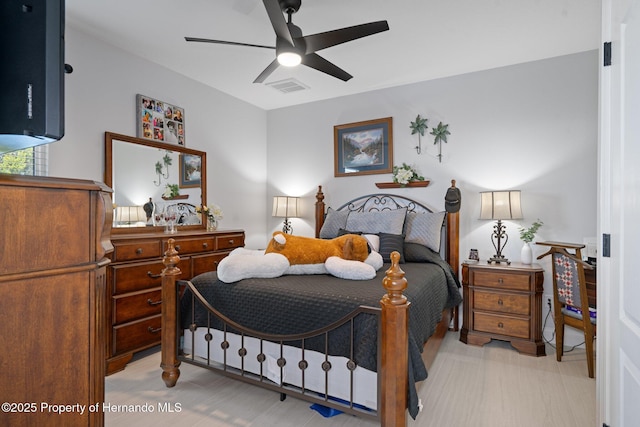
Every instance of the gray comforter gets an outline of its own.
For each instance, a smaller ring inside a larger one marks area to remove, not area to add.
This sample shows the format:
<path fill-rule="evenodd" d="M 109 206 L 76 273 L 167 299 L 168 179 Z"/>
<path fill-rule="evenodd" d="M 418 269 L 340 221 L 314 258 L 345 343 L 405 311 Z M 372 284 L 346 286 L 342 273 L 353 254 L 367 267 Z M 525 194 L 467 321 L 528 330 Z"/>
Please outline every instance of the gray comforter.
<path fill-rule="evenodd" d="M 191 281 L 207 301 L 223 315 L 245 327 L 268 334 L 299 334 L 322 328 L 344 317 L 360 306 L 380 307 L 379 301 L 385 292 L 382 283 L 388 263 L 378 273 L 376 278 L 368 281 L 352 281 L 325 275 L 285 276 L 273 279 L 247 279 L 231 284 L 218 281 L 215 271 L 197 276 Z M 461 300 L 458 283 L 447 264 L 435 255 L 430 263 L 408 263 L 400 265 L 408 282 L 408 287 L 404 293 L 411 303 L 409 311 L 409 411 L 414 418 L 417 414 L 417 394 L 415 390 L 415 382 L 423 380 L 428 376 L 421 357 L 424 342 L 432 335 L 444 309 L 458 305 Z M 361 314 L 355 319 L 354 338 L 348 324 L 330 333 L 328 347 L 330 355 L 350 357 L 351 340 L 355 341 L 354 362 L 367 369 L 377 372 L 377 329 L 378 315 Z M 219 326 L 219 322 L 208 315 L 204 308 L 191 308 L 191 292 L 186 291 L 181 301 L 181 320 L 183 329 L 192 325 L 205 326 L 209 323 L 214 327 Z M 324 337 L 305 340 L 305 348 L 324 352 Z"/>

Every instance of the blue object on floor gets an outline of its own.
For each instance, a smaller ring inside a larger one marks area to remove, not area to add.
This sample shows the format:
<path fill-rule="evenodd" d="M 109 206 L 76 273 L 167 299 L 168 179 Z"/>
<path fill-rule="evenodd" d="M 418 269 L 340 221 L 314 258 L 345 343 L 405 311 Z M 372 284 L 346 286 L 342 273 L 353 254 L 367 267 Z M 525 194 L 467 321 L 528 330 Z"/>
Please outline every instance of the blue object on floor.
<path fill-rule="evenodd" d="M 329 407 L 318 404 L 313 404 L 309 407 L 316 411 L 324 417 L 329 418 L 343 413 L 342 411 Z"/>

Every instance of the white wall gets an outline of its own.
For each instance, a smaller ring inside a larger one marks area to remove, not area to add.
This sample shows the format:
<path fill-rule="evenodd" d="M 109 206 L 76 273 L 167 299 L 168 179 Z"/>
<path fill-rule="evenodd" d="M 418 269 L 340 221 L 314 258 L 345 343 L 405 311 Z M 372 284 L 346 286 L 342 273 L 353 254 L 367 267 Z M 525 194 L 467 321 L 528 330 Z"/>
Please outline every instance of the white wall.
<path fill-rule="evenodd" d="M 142 94 L 185 108 L 186 147 L 207 151 L 207 201 L 222 206 L 225 216 L 221 224 L 221 228 L 243 228 L 247 233 L 247 247 L 264 247 L 267 213 L 264 201 L 266 188 L 266 112 L 261 109 L 88 36 L 67 25 L 66 34 L 66 62 L 74 66 L 74 72 L 66 77 L 65 135 L 62 140 L 50 145 L 50 176 L 56 176 L 104 181 L 104 132 L 109 131 L 136 136 L 136 94 Z"/>
<path fill-rule="evenodd" d="M 318 185 L 322 185 L 326 204 L 336 207 L 356 196 L 379 191 L 374 183 L 392 181 L 390 174 L 334 178 L 334 125 L 393 116 L 394 164 L 414 164 L 431 183 L 426 189 L 403 189 L 395 191 L 420 200 L 437 209 L 444 209 L 444 196 L 452 178 L 456 179 L 463 196 L 461 215 L 461 259 L 466 258 L 470 248 L 478 248 L 481 258 L 487 258 L 496 253 L 490 241 L 493 222 L 479 220 L 480 190 L 521 189 L 524 219 L 506 223 L 510 239 L 503 254 L 512 260 L 519 260 L 521 245 L 517 228 L 522 225 L 528 226 L 539 217 L 544 223 L 535 240 L 582 242 L 585 237 L 596 236 L 597 93 L 598 81 L 598 62 L 597 51 L 583 53 L 376 91 L 293 107 L 268 111 L 267 199 L 278 194 L 305 196 L 305 218 L 292 220 L 296 234 L 314 235 L 313 198 Z M 423 154 L 416 155 L 417 136 L 410 134 L 409 124 L 419 114 L 429 119 L 429 128 L 441 121 L 449 124 L 449 142 L 443 145 L 444 160 L 440 164 L 436 158 L 437 148 L 425 134 L 422 142 Z M 551 295 L 551 265 L 545 260 L 541 263 L 545 269 L 545 295 Z M 271 219 L 268 228 L 273 231 L 281 226 L 277 219 Z M 534 257 L 544 252 L 543 247 L 534 247 Z M 572 345 L 570 333 L 566 340 Z"/>

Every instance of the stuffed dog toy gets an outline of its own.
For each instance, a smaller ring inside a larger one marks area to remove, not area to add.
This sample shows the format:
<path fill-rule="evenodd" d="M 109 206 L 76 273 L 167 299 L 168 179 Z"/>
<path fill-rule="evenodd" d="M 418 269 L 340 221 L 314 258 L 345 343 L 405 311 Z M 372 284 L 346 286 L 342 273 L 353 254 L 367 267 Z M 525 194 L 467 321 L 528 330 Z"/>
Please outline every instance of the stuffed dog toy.
<path fill-rule="evenodd" d="M 265 278 L 278 277 L 285 274 L 330 274 L 341 278 L 353 280 L 367 280 L 375 277 L 377 272 L 383 265 L 382 256 L 378 253 L 370 250 L 367 239 L 359 235 L 344 235 L 330 240 L 288 235 L 279 232 L 275 232 L 265 251 L 253 251 L 242 248 L 236 249 L 221 261 L 217 269 L 218 277 L 223 282 L 230 283 L 247 278 Z"/>
<path fill-rule="evenodd" d="M 290 235 L 285 235 L 281 232 L 275 232 L 264 253 L 279 253 L 285 256 L 291 265 L 306 264 L 317 264 L 324 263 L 329 257 L 334 256 L 347 260 L 351 260 L 363 262 L 366 260 L 370 252 L 367 239 L 363 236 L 350 234 L 343 235 L 333 239 L 322 239 Z"/>

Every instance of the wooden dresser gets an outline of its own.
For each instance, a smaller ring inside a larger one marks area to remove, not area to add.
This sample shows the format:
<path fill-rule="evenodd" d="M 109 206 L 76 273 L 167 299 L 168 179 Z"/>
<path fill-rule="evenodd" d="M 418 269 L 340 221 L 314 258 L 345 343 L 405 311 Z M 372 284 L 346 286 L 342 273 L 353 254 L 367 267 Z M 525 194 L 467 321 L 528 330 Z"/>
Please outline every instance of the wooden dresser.
<path fill-rule="evenodd" d="M 112 214 L 110 188 L 92 181 L 7 175 L 0 174 L 0 317 L 0 335 L 3 340 L 0 349 L 0 400 L 3 404 L 0 419 L 1 426 L 104 426 L 102 406 L 104 399 L 104 372 L 105 366 L 103 317 L 107 259 L 104 255 L 112 249 L 109 237 Z M 54 405 L 71 405 L 66 413 L 58 414 Z"/>
<path fill-rule="evenodd" d="M 233 249 L 244 245 L 244 230 L 223 230 L 213 231 L 197 230 L 181 231 L 175 234 L 166 234 L 162 232 L 121 234 L 114 234 L 111 239 L 114 247 L 107 273 L 106 329 L 107 375 L 122 370 L 131 359 L 134 353 L 159 344 L 161 339 L 161 272 L 164 267 L 162 257 L 166 249 L 168 239 L 173 237 L 181 259 L 179 266 L 182 273 L 180 279 L 189 279 L 204 272 L 216 270 L 218 263 Z"/>
<path fill-rule="evenodd" d="M 468 344 L 483 345 L 494 339 L 509 341 L 511 345 L 522 353 L 537 356 L 545 356 L 545 347 L 542 337 L 542 317 L 543 269 L 537 264 L 528 265 L 513 263 L 508 265 L 480 263 L 474 264 L 462 264 L 462 279 L 464 303 L 463 324 L 460 335 L 460 341 Z"/>

